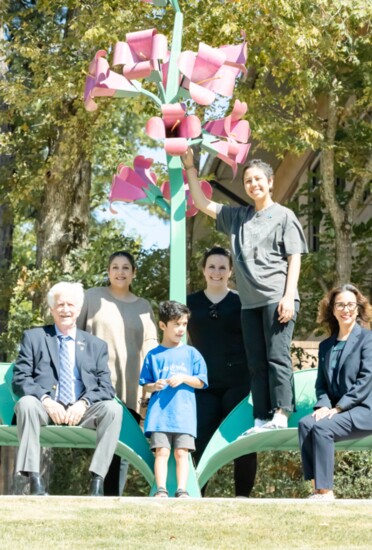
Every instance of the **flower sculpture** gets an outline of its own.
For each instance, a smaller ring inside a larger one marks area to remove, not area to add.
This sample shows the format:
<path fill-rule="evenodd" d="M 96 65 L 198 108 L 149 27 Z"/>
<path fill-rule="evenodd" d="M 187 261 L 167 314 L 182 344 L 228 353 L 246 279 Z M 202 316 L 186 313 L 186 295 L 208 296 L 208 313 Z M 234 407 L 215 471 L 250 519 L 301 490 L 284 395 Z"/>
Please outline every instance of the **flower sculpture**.
<path fill-rule="evenodd" d="M 189 138 L 197 138 L 201 133 L 201 124 L 199 118 L 194 115 L 186 116 L 186 108 L 184 104 L 177 103 L 175 104 L 168 104 L 161 107 L 163 117 L 153 117 L 147 122 L 146 129 L 146 133 L 151 137 L 155 139 L 165 139 L 165 150 L 170 155 L 181 155 L 187 151 Z"/>
<path fill-rule="evenodd" d="M 123 65 L 123 73 L 125 77 L 129 79 L 144 78 L 149 77 L 153 71 L 158 71 L 160 66 L 160 60 L 164 61 L 168 58 L 167 38 L 163 34 L 158 34 L 155 28 L 150 30 L 128 33 L 126 36 L 126 42 L 118 42 L 115 46 L 113 58 L 113 65 Z"/>
<path fill-rule="evenodd" d="M 101 96 L 110 97 L 129 97 L 143 94 L 152 100 L 160 114 L 149 119 L 146 125 L 146 132 L 152 139 L 164 140 L 169 178 L 160 188 L 156 173 L 152 169 L 153 160 L 139 155 L 134 159 L 133 168 L 120 164 L 113 178 L 109 199 L 111 211 L 115 202 L 133 202 L 141 204 L 154 204 L 164 209 L 170 216 L 170 298 L 186 304 L 186 216 L 194 216 L 197 212 L 188 188 L 186 173 L 183 169 L 180 157 L 190 145 L 200 145 L 201 149 L 219 158 L 230 166 L 235 175 L 239 164 L 244 162 L 249 150 L 249 124 L 244 118 L 247 111 L 247 104 L 236 100 L 230 114 L 217 120 L 202 122 L 193 112 L 192 102 L 204 106 L 211 105 L 218 96 L 233 96 L 236 78 L 246 74 L 247 47 L 244 35 L 241 43 L 217 48 L 201 43 L 196 52 L 188 51 L 182 52 L 182 33 L 183 19 L 178 0 L 141 0 L 158 8 L 172 7 L 175 13 L 172 43 L 169 52 L 167 38 L 155 29 L 126 33 L 125 41 L 116 43 L 111 68 L 104 50 L 98 51 L 90 65 L 84 95 L 86 109 L 91 112 L 97 108 L 94 99 Z M 200 496 L 195 470 L 191 465 L 190 472 L 194 480 L 192 486 L 193 496 Z M 200 181 L 201 188 L 208 198 L 212 198 L 212 189 L 208 181 Z M 146 83 L 151 83 L 149 90 Z"/>
<path fill-rule="evenodd" d="M 122 202 L 136 202 L 139 204 L 157 204 L 168 214 L 171 212 L 168 204 L 164 199 L 161 189 L 157 185 L 157 177 L 155 173 L 150 171 L 154 159 L 148 159 L 142 156 L 137 156 L 134 160 L 133 165 L 133 169 L 122 164 L 118 165 L 118 172 L 113 178 L 109 199 L 111 212 L 115 214 L 118 213 L 112 208 L 112 203 L 119 201 Z"/>
<path fill-rule="evenodd" d="M 240 43 L 216 48 L 203 43 L 198 44 L 197 52 L 182 50 L 182 37 L 183 19 L 178 0 L 141 0 L 160 9 L 170 5 L 175 13 L 172 42 L 169 51 L 167 38 L 155 28 L 127 33 L 124 41 L 118 42 L 114 48 L 111 68 L 105 50 L 98 51 L 90 65 L 85 90 L 84 99 L 87 110 L 91 111 L 97 108 L 94 99 L 101 96 L 112 97 L 130 97 L 142 94 L 151 99 L 159 110 L 159 115 L 149 119 L 146 125 L 146 133 L 155 140 L 163 140 L 167 158 L 169 181 L 159 188 L 156 175 L 151 170 L 152 160 L 137 156 L 132 168 L 119 164 L 118 173 L 114 175 L 110 196 L 110 205 L 118 201 L 156 204 L 170 213 L 171 244 L 170 297 L 184 303 L 186 298 L 186 238 L 185 217 L 196 213 L 185 179 L 180 157 L 190 145 L 199 145 L 205 151 L 230 165 L 235 176 L 239 164 L 245 161 L 249 148 L 248 140 L 250 132 L 248 122 L 243 119 L 247 110 L 246 104 L 236 101 L 230 114 L 222 119 L 202 123 L 193 112 L 192 102 L 204 106 L 210 106 L 218 96 L 233 96 L 236 78 L 246 74 L 247 47 L 245 37 Z M 201 182 L 204 192 L 210 197 L 213 191 L 207 182 Z"/>
<path fill-rule="evenodd" d="M 225 96 L 232 96 L 236 77 L 240 71 L 245 71 L 245 66 L 246 58 L 242 57 L 242 52 L 241 48 L 228 47 L 214 48 L 200 42 L 198 54 L 188 51 L 181 53 L 178 63 L 179 70 L 184 76 L 181 82 L 181 87 L 189 90 L 191 98 L 201 105 L 210 105 L 215 99 L 217 94 Z M 244 44 L 243 51 L 246 47 Z"/>
<path fill-rule="evenodd" d="M 183 176 L 185 189 L 186 199 L 186 216 L 191 217 L 195 216 L 199 210 L 195 205 L 190 192 L 189 189 L 186 172 L 184 169 L 182 172 Z M 200 183 L 202 189 L 207 198 L 211 199 L 213 192 L 211 185 L 206 180 L 202 180 Z M 171 182 L 167 181 L 162 184 L 161 188 L 164 198 L 170 200 L 171 196 L 170 189 L 170 183 Z"/>
<path fill-rule="evenodd" d="M 216 156 L 231 166 L 235 177 L 237 170 L 237 165 L 245 162 L 251 144 L 247 144 L 250 134 L 250 130 L 248 121 L 242 119 L 247 110 L 247 103 L 236 100 L 231 114 L 224 118 L 217 120 L 208 122 L 203 125 L 203 129 L 209 133 L 208 142 L 210 144 L 205 143 L 204 147 L 214 156 Z M 219 137 L 226 138 L 226 141 L 216 140 L 215 137 Z"/>
<path fill-rule="evenodd" d="M 97 105 L 93 100 L 94 97 L 132 97 L 141 93 L 139 83 L 131 83 L 128 79 L 123 76 L 111 71 L 106 57 L 106 51 L 100 49 L 96 54 L 89 68 L 89 74 L 86 80 L 84 99 L 85 106 L 88 111 L 93 111 L 97 109 Z"/>

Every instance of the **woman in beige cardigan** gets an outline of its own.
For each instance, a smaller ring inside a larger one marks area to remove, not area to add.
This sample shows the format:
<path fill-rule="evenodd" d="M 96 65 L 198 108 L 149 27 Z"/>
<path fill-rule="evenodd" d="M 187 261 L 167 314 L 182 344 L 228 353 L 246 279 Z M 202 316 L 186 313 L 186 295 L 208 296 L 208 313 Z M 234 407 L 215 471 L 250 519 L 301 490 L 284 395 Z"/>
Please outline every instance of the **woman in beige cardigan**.
<path fill-rule="evenodd" d="M 136 296 L 131 290 L 131 284 L 136 272 L 134 257 L 126 251 L 120 251 L 112 254 L 109 259 L 108 270 L 109 286 L 91 288 L 86 291 L 84 303 L 78 322 L 78 327 L 101 338 L 108 343 L 109 357 L 109 364 L 112 381 L 118 396 L 126 405 L 135 417 L 139 420 L 139 399 L 142 391 L 138 385 L 140 371 L 144 357 L 148 351 L 157 345 L 157 331 L 153 313 L 150 303 L 143 298 Z M 127 464 L 120 463 L 120 458 L 115 455 L 113 462 L 105 480 L 105 496 L 121 496 L 125 483 Z"/>

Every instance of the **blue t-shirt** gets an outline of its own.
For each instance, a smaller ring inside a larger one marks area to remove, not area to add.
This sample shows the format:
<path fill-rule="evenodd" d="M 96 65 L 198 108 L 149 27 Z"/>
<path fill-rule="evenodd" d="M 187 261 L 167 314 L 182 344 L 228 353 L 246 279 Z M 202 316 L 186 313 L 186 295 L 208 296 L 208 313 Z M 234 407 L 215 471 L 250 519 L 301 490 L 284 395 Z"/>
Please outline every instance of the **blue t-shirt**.
<path fill-rule="evenodd" d="M 185 383 L 173 388 L 167 385 L 163 390 L 152 393 L 144 425 L 145 434 L 148 438 L 152 432 L 168 432 L 186 434 L 196 437 L 196 406 L 194 389 Z M 139 381 L 140 385 L 154 383 L 159 379 L 168 379 L 177 374 L 184 374 L 198 377 L 204 384 L 205 389 L 208 385 L 206 364 L 202 356 L 193 346 L 183 345 L 171 349 L 160 345 L 146 354 Z"/>

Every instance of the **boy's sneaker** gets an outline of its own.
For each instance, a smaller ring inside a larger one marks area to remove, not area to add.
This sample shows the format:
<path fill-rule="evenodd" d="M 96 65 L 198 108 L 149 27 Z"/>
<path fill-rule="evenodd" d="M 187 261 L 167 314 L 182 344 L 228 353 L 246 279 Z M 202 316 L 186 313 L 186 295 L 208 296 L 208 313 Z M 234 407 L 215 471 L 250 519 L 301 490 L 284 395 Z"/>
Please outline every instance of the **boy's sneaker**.
<path fill-rule="evenodd" d="M 186 490 L 178 488 L 175 494 L 176 499 L 177 498 L 188 498 L 190 497 L 188 492 Z"/>

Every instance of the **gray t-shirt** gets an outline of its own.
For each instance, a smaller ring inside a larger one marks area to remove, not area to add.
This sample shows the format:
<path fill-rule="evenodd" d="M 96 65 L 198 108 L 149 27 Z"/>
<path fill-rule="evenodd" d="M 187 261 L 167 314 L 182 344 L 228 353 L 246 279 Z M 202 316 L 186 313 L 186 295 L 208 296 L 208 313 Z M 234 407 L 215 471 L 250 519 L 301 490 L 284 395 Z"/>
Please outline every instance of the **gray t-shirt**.
<path fill-rule="evenodd" d="M 306 240 L 301 226 L 293 211 L 276 203 L 274 203 L 266 209 L 256 212 L 253 206 L 235 207 L 224 205 L 216 217 L 216 229 L 230 236 L 233 261 L 238 289 L 243 309 L 249 309 L 279 302 L 284 295 L 288 266 L 287 257 L 298 253 L 303 254 L 308 252 Z M 299 299 L 297 291 L 295 299 Z"/>

